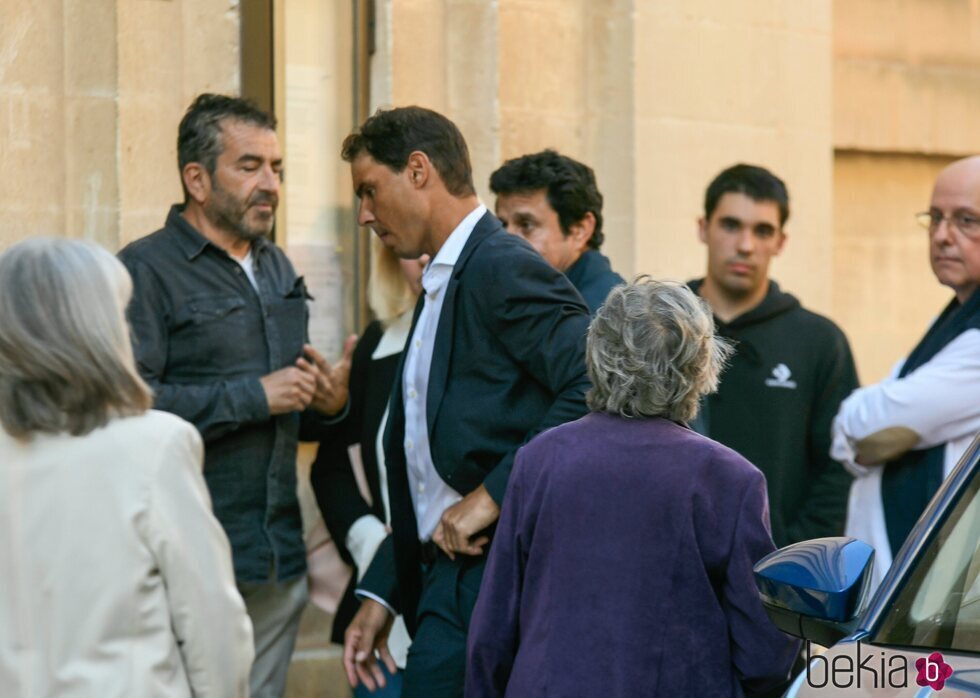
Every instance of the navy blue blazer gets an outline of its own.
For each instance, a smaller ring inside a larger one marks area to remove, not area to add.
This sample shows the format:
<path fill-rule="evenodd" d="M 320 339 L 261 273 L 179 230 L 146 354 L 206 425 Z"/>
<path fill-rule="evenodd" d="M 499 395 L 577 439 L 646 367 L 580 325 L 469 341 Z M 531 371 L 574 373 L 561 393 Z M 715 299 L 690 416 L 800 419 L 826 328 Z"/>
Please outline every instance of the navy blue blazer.
<path fill-rule="evenodd" d="M 479 220 L 462 251 L 446 289 L 434 345 L 426 403 L 430 448 L 436 471 L 454 489 L 464 496 L 482 484 L 499 505 L 502 501 L 517 449 L 537 434 L 549 428 L 579 418 L 587 412 L 584 396 L 589 384 L 585 367 L 584 349 L 589 320 L 588 308 L 567 278 L 553 268 L 520 237 L 506 233 L 495 216 L 489 212 Z M 420 548 L 403 447 L 405 424 L 402 389 L 404 352 L 396 374 L 389 407 L 390 414 L 384 438 L 393 534 L 384 542 L 358 588 L 382 597 L 403 614 L 410 633 L 415 633 L 415 611 L 421 590 Z M 409 340 L 413 336 L 424 297 L 416 308 Z"/>

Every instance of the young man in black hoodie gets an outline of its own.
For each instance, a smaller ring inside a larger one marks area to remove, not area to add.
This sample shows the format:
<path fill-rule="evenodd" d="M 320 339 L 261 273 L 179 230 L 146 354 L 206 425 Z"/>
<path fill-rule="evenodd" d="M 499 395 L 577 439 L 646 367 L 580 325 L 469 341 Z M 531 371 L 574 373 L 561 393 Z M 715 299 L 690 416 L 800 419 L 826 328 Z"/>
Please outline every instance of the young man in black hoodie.
<path fill-rule="evenodd" d="M 816 537 L 842 534 L 851 477 L 842 466 L 830 458 L 831 425 L 841 401 L 859 386 L 854 363 L 845 334 L 830 320 L 803 308 L 795 297 L 783 292 L 768 276 L 769 261 L 781 252 L 787 238 L 783 228 L 789 214 L 788 192 L 782 180 L 763 168 L 740 163 L 720 173 L 706 189 L 704 217 L 699 220 L 699 236 L 708 249 L 707 276 L 689 283 L 712 307 L 718 333 L 734 341 L 736 352 L 721 380 L 718 392 L 707 397 L 694 428 L 739 452 L 761 469 L 767 479 L 773 537 L 778 547 Z"/>

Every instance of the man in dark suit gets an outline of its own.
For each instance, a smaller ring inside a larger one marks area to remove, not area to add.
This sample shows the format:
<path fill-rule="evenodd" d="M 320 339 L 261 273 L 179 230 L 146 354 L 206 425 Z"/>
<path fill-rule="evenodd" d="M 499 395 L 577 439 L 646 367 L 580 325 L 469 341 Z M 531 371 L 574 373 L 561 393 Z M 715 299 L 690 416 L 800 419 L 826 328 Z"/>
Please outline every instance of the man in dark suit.
<path fill-rule="evenodd" d="M 534 434 L 586 414 L 584 394 L 588 386 L 584 360 L 584 341 L 589 319 L 587 309 L 570 283 L 519 237 L 507 234 L 476 197 L 467 147 L 459 130 L 447 118 L 424 108 L 411 107 L 378 112 L 345 140 L 341 156 L 351 164 L 353 183 L 359 202 L 359 223 L 371 227 L 385 245 L 403 258 L 432 257 L 422 279 L 423 291 L 393 389 L 385 445 L 393 533 L 380 549 L 357 591 L 363 602 L 345 635 L 344 663 L 351 685 L 383 683 L 375 652 L 394 671 L 385 640 L 394 614 L 401 611 L 414 638 L 404 677 L 403 696 L 462 696 L 465 667 L 466 633 L 482 576 L 486 553 L 517 449 Z"/>

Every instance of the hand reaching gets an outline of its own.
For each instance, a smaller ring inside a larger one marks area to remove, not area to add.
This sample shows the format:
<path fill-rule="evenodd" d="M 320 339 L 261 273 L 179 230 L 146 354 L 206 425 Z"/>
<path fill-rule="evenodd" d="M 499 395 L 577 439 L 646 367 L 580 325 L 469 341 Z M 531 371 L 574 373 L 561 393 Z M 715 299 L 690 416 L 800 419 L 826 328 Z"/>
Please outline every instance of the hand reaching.
<path fill-rule="evenodd" d="M 354 348 L 357 342 L 357 335 L 350 335 L 345 342 L 343 355 L 337 362 L 331 365 L 325 358 L 310 345 L 304 345 L 304 356 L 298 359 L 296 363 L 297 367 L 315 378 L 315 390 L 310 405 L 315 409 L 328 416 L 338 414 L 344 407 L 348 401 L 351 360 Z"/>

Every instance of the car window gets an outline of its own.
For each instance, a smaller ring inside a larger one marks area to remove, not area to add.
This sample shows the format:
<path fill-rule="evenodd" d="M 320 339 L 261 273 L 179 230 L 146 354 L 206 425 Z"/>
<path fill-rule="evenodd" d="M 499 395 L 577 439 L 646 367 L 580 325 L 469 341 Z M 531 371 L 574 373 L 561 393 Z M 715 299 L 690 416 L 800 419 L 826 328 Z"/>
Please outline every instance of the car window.
<path fill-rule="evenodd" d="M 949 515 L 923 552 L 905 583 L 897 594 L 873 638 L 873 642 L 880 644 L 980 652 L 980 499 L 977 495 L 980 488 L 980 477 L 974 476 Z"/>

